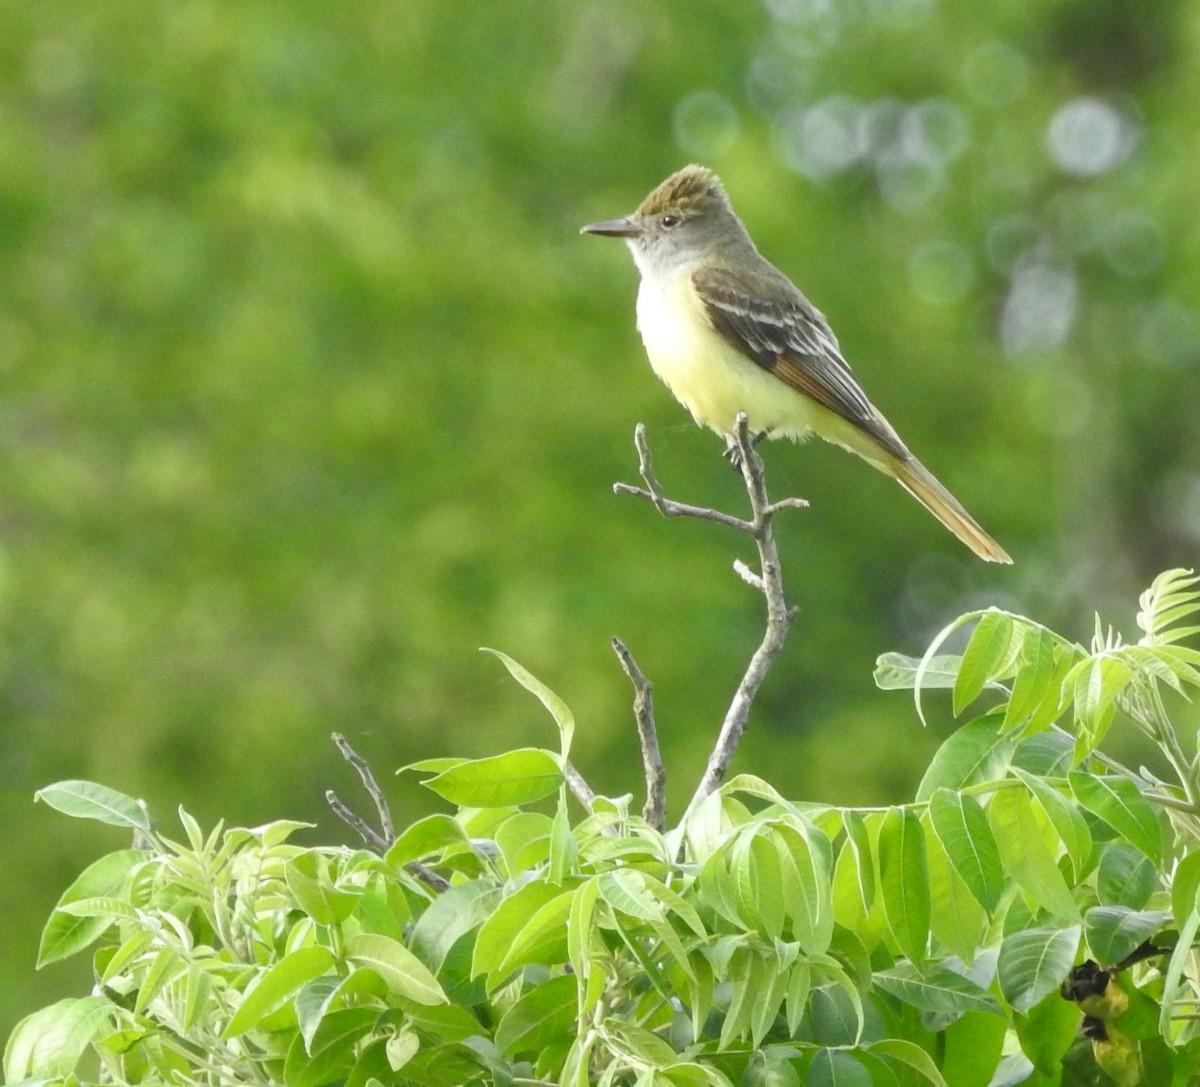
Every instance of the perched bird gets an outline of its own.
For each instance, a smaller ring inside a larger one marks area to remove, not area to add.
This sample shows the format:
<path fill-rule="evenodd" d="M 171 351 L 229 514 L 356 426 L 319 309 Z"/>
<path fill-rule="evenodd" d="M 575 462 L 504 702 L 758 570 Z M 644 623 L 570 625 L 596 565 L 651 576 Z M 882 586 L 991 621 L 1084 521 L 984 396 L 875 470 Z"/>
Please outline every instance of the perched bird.
<path fill-rule="evenodd" d="M 637 324 L 653 369 L 698 422 L 730 438 L 739 412 L 745 411 L 755 435 L 803 440 L 813 434 L 848 449 L 899 482 L 980 558 L 994 562 L 1012 562 L 1002 547 L 986 533 L 941 483 L 917 460 L 859 386 L 825 318 L 778 269 L 761 256 L 734 210 L 718 177 L 703 166 L 688 165 L 665 180 L 628 216 L 584 226 L 581 232 L 623 238 L 627 243 L 642 277 L 637 302 Z"/>

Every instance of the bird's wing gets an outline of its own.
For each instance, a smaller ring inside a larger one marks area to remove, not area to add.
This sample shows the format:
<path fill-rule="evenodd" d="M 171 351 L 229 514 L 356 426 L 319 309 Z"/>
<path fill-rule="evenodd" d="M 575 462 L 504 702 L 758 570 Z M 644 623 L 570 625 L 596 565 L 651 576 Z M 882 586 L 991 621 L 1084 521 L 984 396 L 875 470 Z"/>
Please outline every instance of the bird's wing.
<path fill-rule="evenodd" d="M 902 459 L 911 455 L 890 426 L 870 403 L 840 351 L 836 337 L 822 316 L 783 275 L 772 268 L 769 293 L 751 288 L 735 270 L 724 268 L 709 268 L 696 271 L 692 280 L 716 331 L 749 358 L 789 386 L 871 435 L 887 450 Z"/>

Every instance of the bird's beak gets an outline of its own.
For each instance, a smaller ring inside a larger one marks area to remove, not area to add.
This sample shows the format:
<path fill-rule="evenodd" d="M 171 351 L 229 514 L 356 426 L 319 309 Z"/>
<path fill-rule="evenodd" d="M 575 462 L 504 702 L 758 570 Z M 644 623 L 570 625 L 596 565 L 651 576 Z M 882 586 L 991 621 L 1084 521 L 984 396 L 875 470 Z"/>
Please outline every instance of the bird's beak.
<path fill-rule="evenodd" d="M 642 236 L 643 228 L 630 217 L 626 216 L 619 218 L 598 222 L 583 226 L 579 232 L 583 233 L 624 238 L 632 238 Z"/>

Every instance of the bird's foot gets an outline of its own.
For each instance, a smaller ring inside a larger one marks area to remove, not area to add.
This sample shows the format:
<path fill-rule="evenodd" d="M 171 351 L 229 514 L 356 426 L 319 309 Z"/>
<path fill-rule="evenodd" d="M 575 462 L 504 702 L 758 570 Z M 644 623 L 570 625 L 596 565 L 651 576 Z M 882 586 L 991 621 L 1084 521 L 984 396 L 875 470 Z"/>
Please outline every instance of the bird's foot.
<path fill-rule="evenodd" d="M 725 439 L 726 445 L 723 455 L 730 463 L 734 470 L 740 473 L 742 469 L 742 453 L 734 436 L 726 435 Z M 750 443 L 751 449 L 756 449 L 761 442 L 769 437 L 769 431 L 763 430 L 752 436 Z"/>

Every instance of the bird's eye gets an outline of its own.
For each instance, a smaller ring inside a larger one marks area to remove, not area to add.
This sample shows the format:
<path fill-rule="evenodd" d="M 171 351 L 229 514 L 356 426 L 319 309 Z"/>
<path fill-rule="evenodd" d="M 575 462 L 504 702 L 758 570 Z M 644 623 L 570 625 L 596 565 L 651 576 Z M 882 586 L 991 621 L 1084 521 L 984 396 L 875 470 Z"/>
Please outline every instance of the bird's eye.
<path fill-rule="evenodd" d="M 677 226 L 683 221 L 680 216 L 673 214 L 665 214 L 660 217 L 660 225 L 665 228 L 672 228 Z"/>

